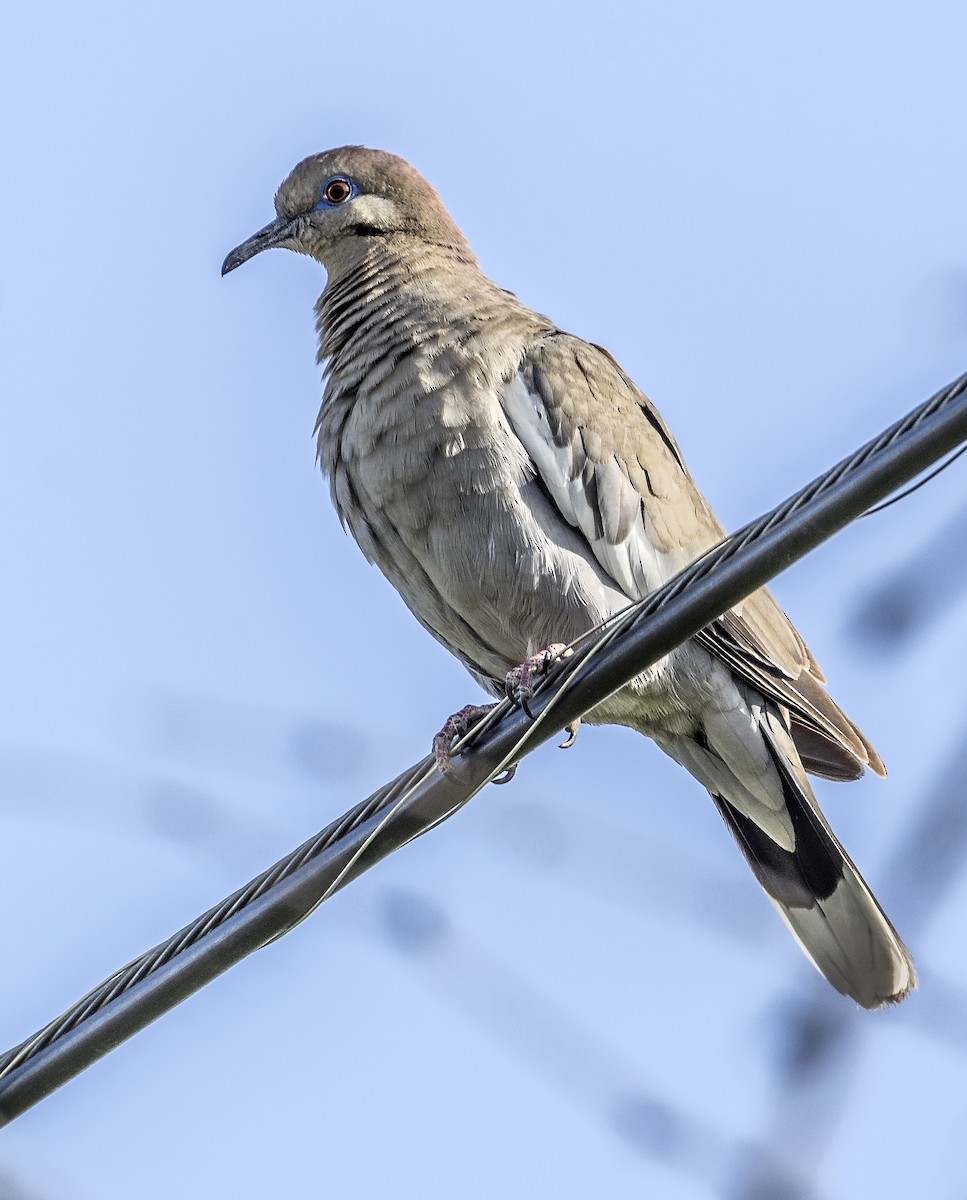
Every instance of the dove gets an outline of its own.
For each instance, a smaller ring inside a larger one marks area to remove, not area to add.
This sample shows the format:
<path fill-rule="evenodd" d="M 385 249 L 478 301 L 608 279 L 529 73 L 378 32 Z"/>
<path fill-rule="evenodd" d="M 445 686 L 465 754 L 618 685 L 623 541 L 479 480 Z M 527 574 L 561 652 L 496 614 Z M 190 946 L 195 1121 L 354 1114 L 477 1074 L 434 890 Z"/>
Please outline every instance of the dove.
<path fill-rule="evenodd" d="M 508 679 L 525 687 L 534 672 L 564 646 L 668 580 L 725 535 L 660 414 L 606 350 L 564 331 L 488 278 L 434 189 L 405 160 L 384 151 L 350 145 L 311 156 L 295 166 L 275 196 L 276 218 L 226 256 L 223 275 L 272 246 L 309 255 L 328 275 L 315 311 L 326 380 L 317 427 L 319 460 L 341 522 L 428 632 L 460 660 L 488 693 L 500 697 Z M 827 694 L 824 676 L 805 643 L 767 589 L 760 589 L 583 716 L 586 722 L 620 724 L 647 736 L 702 783 L 764 891 L 814 965 L 836 989 L 869 1009 L 902 1000 L 917 983 L 910 955 L 818 807 L 808 775 L 845 782 L 885 768 L 876 750 Z M 509 197 L 528 220 L 526 196 Z"/>

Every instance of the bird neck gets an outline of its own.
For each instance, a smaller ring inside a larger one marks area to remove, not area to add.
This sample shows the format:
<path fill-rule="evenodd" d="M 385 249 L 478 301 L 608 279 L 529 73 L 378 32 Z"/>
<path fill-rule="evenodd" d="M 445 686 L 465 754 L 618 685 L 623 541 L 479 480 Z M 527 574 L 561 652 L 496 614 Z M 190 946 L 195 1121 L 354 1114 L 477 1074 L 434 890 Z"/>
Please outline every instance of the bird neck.
<path fill-rule="evenodd" d="M 371 351 L 369 343 L 393 341 L 417 342 L 452 328 L 461 315 L 518 303 L 482 274 L 474 258 L 459 247 L 435 245 L 420 241 L 370 237 L 365 247 L 358 248 L 351 261 L 330 263 L 328 283 L 316 306 L 320 359 L 328 359 L 331 367 L 350 356 Z"/>

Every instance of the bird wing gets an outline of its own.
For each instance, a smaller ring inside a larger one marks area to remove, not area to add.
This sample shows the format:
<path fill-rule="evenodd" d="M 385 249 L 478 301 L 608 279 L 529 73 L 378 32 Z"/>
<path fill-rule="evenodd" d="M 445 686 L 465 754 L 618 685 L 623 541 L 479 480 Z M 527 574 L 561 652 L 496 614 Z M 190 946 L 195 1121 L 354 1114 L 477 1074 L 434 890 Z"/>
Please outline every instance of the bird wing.
<path fill-rule="evenodd" d="M 678 447 L 657 411 L 606 350 L 557 331 L 534 343 L 500 397 L 507 419 L 532 460 L 543 485 L 566 521 L 581 532 L 598 562 L 632 601 L 644 597 L 721 540 L 725 531 L 692 480 Z M 697 638 L 741 678 L 788 710 L 796 744 L 807 770 L 835 780 L 861 776 L 864 764 L 884 774 L 881 758 L 824 691 L 824 677 L 809 650 L 768 589 L 763 587 L 702 631 Z"/>

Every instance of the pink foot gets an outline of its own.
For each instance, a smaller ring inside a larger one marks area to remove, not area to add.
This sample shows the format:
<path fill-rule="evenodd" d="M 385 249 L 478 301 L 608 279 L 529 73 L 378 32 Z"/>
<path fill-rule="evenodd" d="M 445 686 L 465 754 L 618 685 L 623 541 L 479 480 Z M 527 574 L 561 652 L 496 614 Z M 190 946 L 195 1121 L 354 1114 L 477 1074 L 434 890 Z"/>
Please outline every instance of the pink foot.
<path fill-rule="evenodd" d="M 434 759 L 441 773 L 447 774 L 452 766 L 452 757 L 451 750 L 453 742 L 467 733 L 480 719 L 494 708 L 494 704 L 484 706 L 469 704 L 448 718 L 443 727 L 433 739 L 432 748 Z"/>
<path fill-rule="evenodd" d="M 527 705 L 534 692 L 533 682 L 536 676 L 543 675 L 558 661 L 570 657 L 574 651 L 562 643 L 553 643 L 542 651 L 529 657 L 519 666 L 511 670 L 505 677 L 505 687 L 508 697 L 520 706 L 529 718 L 534 718 Z M 452 746 L 454 741 L 462 737 L 484 716 L 494 708 L 493 704 L 481 706 L 470 704 L 451 715 L 433 739 L 432 752 L 437 768 L 445 775 L 452 769 Z M 581 722 L 578 718 L 566 727 L 568 737 L 561 748 L 572 746 Z M 493 782 L 508 783 L 517 769 L 515 763 Z"/>
<path fill-rule="evenodd" d="M 572 655 L 574 651 L 562 643 L 553 643 L 545 649 L 529 657 L 519 666 L 512 669 L 505 677 L 505 688 L 507 696 L 521 707 L 528 717 L 532 717 L 528 704 L 534 693 L 533 683 L 535 676 L 545 675 L 556 662 Z"/>

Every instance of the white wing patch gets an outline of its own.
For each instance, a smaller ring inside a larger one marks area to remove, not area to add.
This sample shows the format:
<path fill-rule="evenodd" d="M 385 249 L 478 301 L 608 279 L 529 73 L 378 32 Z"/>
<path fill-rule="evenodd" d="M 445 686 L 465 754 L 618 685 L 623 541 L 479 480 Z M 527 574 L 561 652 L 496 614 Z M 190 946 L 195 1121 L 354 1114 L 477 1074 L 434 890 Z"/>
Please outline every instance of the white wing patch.
<path fill-rule="evenodd" d="M 529 389 L 519 373 L 503 389 L 499 398 L 512 429 L 525 448 L 563 517 L 586 537 L 598 562 L 630 599 L 639 599 L 662 584 L 677 570 L 680 562 L 656 550 L 647 535 L 640 496 L 615 459 L 601 463 L 591 462 L 580 443 L 561 446 L 555 438 L 543 399 Z"/>

